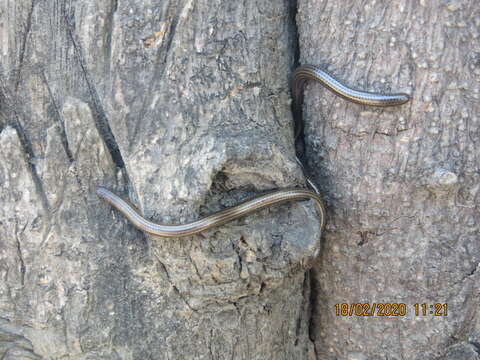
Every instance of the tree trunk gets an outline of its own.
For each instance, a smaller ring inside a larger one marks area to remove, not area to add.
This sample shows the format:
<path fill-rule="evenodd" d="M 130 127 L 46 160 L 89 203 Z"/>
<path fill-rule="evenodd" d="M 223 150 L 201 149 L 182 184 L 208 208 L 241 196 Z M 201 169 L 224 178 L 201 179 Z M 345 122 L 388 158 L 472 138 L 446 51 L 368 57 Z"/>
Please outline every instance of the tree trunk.
<path fill-rule="evenodd" d="M 320 250 L 318 216 L 309 202 L 282 205 L 189 238 L 169 239 L 145 236 L 94 194 L 99 184 L 130 198 L 146 217 L 162 223 L 182 223 L 254 196 L 264 190 L 305 184 L 294 154 L 288 80 L 293 66 L 296 41 L 294 23 L 295 7 L 289 2 L 163 1 L 47 1 L 2 1 L 1 156 L 0 319 L 0 359 L 302 359 L 315 352 L 308 336 L 310 288 L 308 269 Z"/>
<path fill-rule="evenodd" d="M 480 59 L 479 27 L 480 9 L 477 1 L 410 2 L 400 1 L 342 1 L 314 1 L 300 0 L 297 21 L 299 27 L 301 63 L 326 64 L 327 69 L 350 85 L 374 91 L 402 91 L 412 94 L 413 100 L 400 108 L 373 109 L 347 103 L 326 92 L 318 85 L 310 84 L 305 94 L 304 119 L 309 166 L 322 190 L 327 203 L 327 228 L 320 257 L 314 268 L 312 337 L 318 359 L 480 359 L 479 263 L 480 259 L 479 167 L 480 113 L 479 91 Z M 378 316 L 390 313 L 389 306 L 382 308 L 381 304 L 406 304 L 406 316 Z M 437 308 L 435 304 L 447 304 L 447 313 L 443 307 Z M 341 303 L 347 307 L 342 317 Z M 368 305 L 355 308 L 354 303 Z M 419 315 L 414 313 L 418 303 Z"/>
<path fill-rule="evenodd" d="M 316 1 L 299 0 L 297 17 L 301 62 L 323 65 L 351 85 L 372 90 L 400 90 L 413 94 L 412 103 L 383 111 L 345 103 L 312 83 L 306 88 L 304 113 L 308 163 L 328 203 L 328 225 L 313 272 L 308 272 L 320 250 L 318 216 L 309 202 L 292 203 L 268 209 L 195 236 L 178 239 L 155 238 L 134 229 L 124 217 L 94 195 L 95 187 L 102 185 L 130 199 L 148 219 L 164 223 L 184 223 L 272 189 L 306 185 L 294 155 L 289 80 L 296 58 L 295 3 L 287 1 L 193 1 L 85 0 L 69 1 L 1 0 L 0 185 L 0 359 L 473 359 L 479 357 L 479 162 L 479 78 L 478 6 L 473 2 L 404 2 Z M 407 316 L 337 316 L 335 304 L 406 303 Z M 414 304 L 448 304 L 448 316 L 415 315 Z"/>

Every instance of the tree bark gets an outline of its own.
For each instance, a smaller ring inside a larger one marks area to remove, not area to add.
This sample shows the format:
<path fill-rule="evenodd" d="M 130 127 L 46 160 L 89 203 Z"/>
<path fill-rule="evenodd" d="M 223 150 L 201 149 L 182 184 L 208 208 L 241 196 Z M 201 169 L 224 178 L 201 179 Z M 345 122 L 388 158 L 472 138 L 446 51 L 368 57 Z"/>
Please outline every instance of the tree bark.
<path fill-rule="evenodd" d="M 264 190 L 305 184 L 294 156 L 288 80 L 293 66 L 295 45 L 294 8 L 291 2 L 157 1 L 2 1 L 1 150 L 0 325 L 0 359 L 301 359 L 314 354 L 308 334 L 310 289 L 308 269 L 319 252 L 320 229 L 314 208 L 307 202 L 278 206 L 190 238 L 167 239 L 145 236 L 93 193 L 100 184 L 122 194 L 136 204 L 146 217 L 164 223 L 182 223 L 254 196 Z"/>
<path fill-rule="evenodd" d="M 315 84 L 307 85 L 304 112 L 308 164 L 328 203 L 328 225 L 321 244 L 317 216 L 309 201 L 282 205 L 189 238 L 169 239 L 146 236 L 93 193 L 100 184 L 130 199 L 148 219 L 164 223 L 183 223 L 257 195 L 264 190 L 306 185 L 294 155 L 289 81 L 296 60 L 295 2 L 261 0 L 256 2 L 200 1 L 77 0 L 71 1 L 1 0 L 0 164 L 0 359 L 477 359 L 480 353 L 479 288 L 479 150 L 479 10 L 474 1 L 417 2 L 299 1 L 296 19 L 300 43 L 300 62 L 322 65 L 350 85 L 376 91 L 402 90 L 413 95 L 413 101 L 399 108 L 374 110 L 339 100 Z M 336 316 L 335 304 L 406 304 L 407 316 Z M 415 315 L 414 304 L 448 304 L 448 316 Z"/>
<path fill-rule="evenodd" d="M 312 337 L 318 359 L 480 359 L 479 265 L 480 261 L 479 160 L 480 121 L 479 82 L 479 7 L 476 1 L 413 2 L 395 1 L 384 2 L 362 1 L 313 1 L 300 0 L 297 21 L 299 27 L 301 63 L 324 64 L 326 68 L 350 85 L 374 91 L 402 91 L 412 94 L 413 100 L 400 108 L 373 109 L 347 103 L 326 92 L 318 84 L 309 85 L 305 94 L 304 119 L 309 166 L 322 190 L 328 205 L 327 229 L 319 259 L 314 268 Z M 380 310 L 378 304 L 406 304 L 407 316 L 377 316 Z M 349 316 L 352 304 L 370 304 L 370 313 L 360 309 L 357 315 Z M 448 305 L 448 315 L 435 316 L 436 303 Z M 336 304 L 348 304 L 346 316 L 336 314 Z M 415 315 L 415 304 L 427 304 L 426 314 Z M 374 304 L 378 305 L 374 317 L 370 315 Z"/>

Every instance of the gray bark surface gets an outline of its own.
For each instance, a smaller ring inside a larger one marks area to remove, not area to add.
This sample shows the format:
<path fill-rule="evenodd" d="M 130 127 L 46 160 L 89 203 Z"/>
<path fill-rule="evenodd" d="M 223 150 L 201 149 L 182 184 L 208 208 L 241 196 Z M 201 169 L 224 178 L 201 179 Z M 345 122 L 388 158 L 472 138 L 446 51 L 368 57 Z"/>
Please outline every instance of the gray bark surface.
<path fill-rule="evenodd" d="M 265 190 L 306 185 L 294 155 L 289 83 L 296 50 L 295 3 L 287 1 L 232 2 L 228 1 L 77 0 L 71 1 L 0 0 L 0 279 L 0 359 L 446 359 L 480 359 L 479 288 L 479 171 L 480 111 L 479 9 L 475 1 L 413 2 L 299 1 L 296 19 L 300 43 L 300 62 L 322 65 L 350 85 L 371 90 L 398 90 L 413 94 L 413 102 L 400 108 L 372 109 L 344 102 L 313 83 L 306 87 L 304 114 L 308 164 L 328 204 L 328 226 L 320 244 L 317 214 L 308 201 L 274 207 L 193 237 L 178 239 L 154 238 L 134 229 L 123 216 L 95 196 L 94 190 L 100 184 L 131 200 L 147 218 L 164 223 L 183 223 L 247 199 Z M 404 317 L 335 316 L 335 303 L 406 303 L 409 313 Z M 449 316 L 413 316 L 413 303 L 448 303 Z"/>
<path fill-rule="evenodd" d="M 321 64 L 348 84 L 373 91 L 403 91 L 414 95 L 411 102 L 399 108 L 373 109 L 347 103 L 314 84 L 308 85 L 305 97 L 304 116 L 309 164 L 327 202 L 327 229 L 319 259 L 313 270 L 313 316 L 311 333 L 318 359 L 480 359 L 480 353 L 480 235 L 479 186 L 480 96 L 479 27 L 480 9 L 477 1 L 406 2 L 402 1 L 342 1 L 299 1 L 298 22 L 300 39 L 300 63 Z M 407 316 L 388 317 L 374 316 L 336 316 L 335 304 L 380 304 L 405 303 L 408 309 Z M 415 316 L 414 303 L 448 304 L 448 316 Z"/>
<path fill-rule="evenodd" d="M 291 2 L 157 1 L 14 1 L 2 0 L 1 5 L 1 44 L 0 225 L 0 359 L 301 359 L 313 354 L 313 344 L 308 337 L 310 286 L 308 270 L 320 250 L 318 217 L 309 202 L 281 205 L 190 238 L 170 239 L 147 237 L 93 193 L 100 184 L 132 200 L 147 218 L 164 223 L 181 223 L 247 199 L 265 190 L 305 184 L 294 154 L 288 80 L 293 65 L 295 42 L 293 9 Z"/>

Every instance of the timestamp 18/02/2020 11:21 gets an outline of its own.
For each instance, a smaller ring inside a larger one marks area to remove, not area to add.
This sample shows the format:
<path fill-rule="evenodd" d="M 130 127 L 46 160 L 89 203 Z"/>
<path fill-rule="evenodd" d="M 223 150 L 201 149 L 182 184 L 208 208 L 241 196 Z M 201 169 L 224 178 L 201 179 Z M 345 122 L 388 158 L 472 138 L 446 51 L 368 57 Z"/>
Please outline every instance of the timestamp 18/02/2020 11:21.
<path fill-rule="evenodd" d="M 344 303 L 337 303 L 335 306 L 335 316 L 386 316 L 390 317 L 399 316 L 406 316 L 408 312 L 408 306 L 403 303 L 350 303 L 352 304 Z M 448 316 L 448 303 L 416 303 L 412 305 L 413 314 L 416 316 Z"/>

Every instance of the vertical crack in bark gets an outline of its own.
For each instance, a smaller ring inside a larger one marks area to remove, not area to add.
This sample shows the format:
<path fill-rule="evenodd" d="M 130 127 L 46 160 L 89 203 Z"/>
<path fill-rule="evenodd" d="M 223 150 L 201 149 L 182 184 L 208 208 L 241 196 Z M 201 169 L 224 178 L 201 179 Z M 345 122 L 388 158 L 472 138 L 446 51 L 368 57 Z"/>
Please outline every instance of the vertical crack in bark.
<path fill-rule="evenodd" d="M 16 78 L 15 83 L 15 94 L 18 90 L 18 88 L 20 84 L 21 78 L 21 74 L 25 57 L 26 48 L 27 46 L 28 36 L 31 30 L 32 19 L 32 15 L 34 10 L 35 2 L 35 0 L 32 0 L 31 6 L 30 10 L 28 14 L 26 26 L 25 31 L 23 35 L 22 43 L 19 56 L 19 66 L 17 70 Z"/>
<path fill-rule="evenodd" d="M 300 56 L 299 35 L 298 28 L 296 20 L 298 12 L 298 2 L 297 0 L 293 0 L 292 3 L 290 10 L 290 20 L 292 32 L 294 39 L 293 43 L 294 49 L 294 56 L 293 69 L 295 69 L 299 64 L 300 60 Z"/>
<path fill-rule="evenodd" d="M 44 72 L 45 71 L 41 71 L 40 75 L 47 89 L 54 111 L 54 117 L 57 122 L 60 126 L 60 134 L 62 145 L 68 158 L 71 164 L 74 160 L 71 150 L 69 146 L 68 141 L 66 134 L 65 125 L 54 96 L 49 83 Z"/>
<path fill-rule="evenodd" d="M 309 321 L 310 317 L 309 313 L 310 311 L 310 278 L 308 270 L 304 275 L 303 287 L 302 292 L 302 301 L 301 308 L 298 315 L 296 325 L 296 332 L 294 345 L 298 347 L 299 340 L 302 336 L 302 321 Z M 309 329 L 309 323 L 306 324 L 306 329 Z"/>
<path fill-rule="evenodd" d="M 18 235 L 18 222 L 16 222 L 15 227 L 15 234 L 16 246 L 17 254 L 20 264 L 20 278 L 22 287 L 23 287 L 25 282 L 25 278 L 26 268 L 21 248 L 21 244 Z M 22 233 L 24 231 L 25 227 L 22 229 Z"/>
<path fill-rule="evenodd" d="M 293 131 L 295 135 L 295 149 L 297 157 L 304 165 L 306 173 L 309 173 L 309 169 L 305 168 L 308 163 L 306 156 L 304 136 L 304 126 L 302 118 L 302 108 L 298 109 L 299 113 L 297 115 L 292 102 L 291 106 L 291 110 L 294 121 L 293 126 Z M 296 20 L 298 13 L 298 1 L 294 0 L 292 5 L 290 9 L 290 27 L 291 27 L 294 40 L 292 42 L 294 49 L 294 57 L 292 73 L 300 64 L 300 54 L 299 33 L 297 24 Z"/>
<path fill-rule="evenodd" d="M 312 270 L 308 270 L 305 275 L 304 288 L 305 301 L 306 303 L 303 308 L 307 312 L 306 317 L 309 340 L 315 343 L 315 336 L 314 315 L 316 312 L 316 304 L 317 292 L 315 288 L 314 278 L 314 274 Z M 299 34 L 297 22 L 298 8 L 298 0 L 293 0 L 290 10 L 290 19 L 291 27 L 294 38 L 293 44 L 294 48 L 294 69 L 300 65 L 300 51 Z M 299 136 L 298 142 L 301 142 L 301 147 L 305 148 L 303 128 Z M 307 295 L 307 286 L 309 290 Z M 292 112 L 293 114 L 293 107 Z"/>
<path fill-rule="evenodd" d="M 27 159 L 27 164 L 37 191 L 42 203 L 44 210 L 48 213 L 50 208 L 47 197 L 43 188 L 43 185 L 37 172 L 35 166 L 32 162 L 35 158 L 35 156 L 31 142 L 28 138 L 19 117 L 18 110 L 20 107 L 15 95 L 11 94 L 5 85 L 6 81 L 2 75 L 0 75 L 0 101 L 1 109 L 0 113 L 4 118 L 6 123 L 13 127 L 16 131 L 22 147 Z M 27 46 L 28 36 L 31 30 L 32 18 L 35 4 L 35 0 L 32 0 L 31 7 L 28 14 L 26 26 L 22 41 L 19 57 L 19 66 L 16 71 L 15 86 L 14 90 L 16 94 L 20 85 L 20 77 L 22 70 Z"/>
<path fill-rule="evenodd" d="M 94 83 L 89 74 L 86 65 L 85 57 L 84 57 L 80 43 L 74 34 L 75 26 L 74 22 L 66 14 L 65 19 L 68 35 L 73 45 L 75 54 L 80 66 L 91 97 L 92 113 L 94 119 L 98 130 L 104 140 L 113 160 L 117 167 L 124 169 L 125 165 L 113 133 L 111 129 L 106 115 L 95 87 Z"/>
<path fill-rule="evenodd" d="M 309 338 L 313 343 L 316 352 L 315 341 L 315 335 L 317 332 L 315 328 L 315 318 L 317 310 L 316 302 L 318 298 L 318 290 L 316 286 L 315 279 L 315 274 L 313 270 L 309 270 L 309 285 L 310 289 L 309 296 L 309 303 L 308 326 L 308 330 Z"/>
<path fill-rule="evenodd" d="M 27 136 L 22 124 L 20 121 L 19 110 L 21 106 L 17 100 L 16 102 L 16 97 L 9 93 L 8 89 L 5 86 L 6 81 L 0 73 L 0 115 L 4 117 L 6 123 L 15 129 L 20 142 L 20 144 L 26 157 L 26 163 L 30 173 L 37 192 L 41 201 L 43 209 L 46 213 L 50 213 L 50 205 L 48 201 L 47 196 L 43 188 L 43 184 L 38 174 L 35 166 L 33 162 L 36 157 L 30 140 Z"/>

